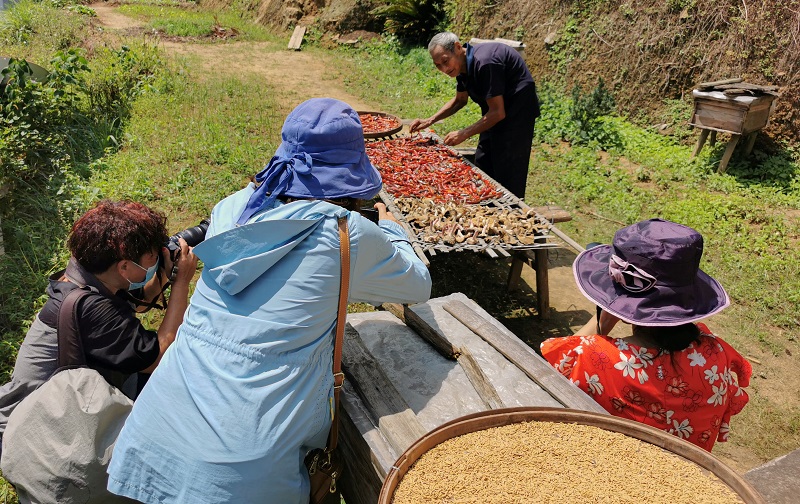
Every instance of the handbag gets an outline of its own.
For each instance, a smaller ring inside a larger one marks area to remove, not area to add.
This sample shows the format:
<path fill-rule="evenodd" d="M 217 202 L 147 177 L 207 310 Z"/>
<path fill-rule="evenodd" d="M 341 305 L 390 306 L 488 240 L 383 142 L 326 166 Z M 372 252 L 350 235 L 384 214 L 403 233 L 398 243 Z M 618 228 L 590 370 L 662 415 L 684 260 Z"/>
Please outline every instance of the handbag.
<path fill-rule="evenodd" d="M 58 371 L 20 403 L 11 413 L 3 439 L 2 458 L 0 462 L 4 477 L 15 486 L 20 503 L 54 504 L 58 503 L 79 504 L 131 503 L 135 501 L 108 493 L 106 470 L 118 435 L 134 403 L 118 389 L 110 384 L 96 371 L 87 367 L 78 330 L 76 309 L 78 301 L 91 292 L 84 288 L 76 288 L 67 294 L 59 310 L 58 319 Z"/>
<path fill-rule="evenodd" d="M 343 465 L 336 450 L 338 438 L 339 414 L 339 396 L 344 379 L 344 375 L 341 369 L 341 361 L 349 284 L 350 254 L 349 234 L 347 224 L 347 217 L 340 217 L 338 223 L 340 240 L 341 276 L 336 332 L 333 357 L 334 392 L 333 419 L 326 447 L 312 450 L 305 456 L 305 464 L 309 472 L 310 484 L 310 504 L 337 504 L 341 503 L 336 481 L 341 477 Z"/>

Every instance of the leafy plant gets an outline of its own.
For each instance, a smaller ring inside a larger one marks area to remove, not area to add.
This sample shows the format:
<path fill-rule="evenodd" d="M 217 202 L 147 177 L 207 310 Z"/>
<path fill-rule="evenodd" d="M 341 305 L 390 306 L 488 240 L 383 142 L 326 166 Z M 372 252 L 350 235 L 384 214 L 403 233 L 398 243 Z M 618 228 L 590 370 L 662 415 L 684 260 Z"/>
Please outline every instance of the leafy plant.
<path fill-rule="evenodd" d="M 608 121 L 605 117 L 615 112 L 616 105 L 613 97 L 606 87 L 602 78 L 600 78 L 597 85 L 590 93 L 584 94 L 579 86 L 574 87 L 572 93 L 572 103 L 570 107 L 570 114 L 575 126 L 575 130 L 571 132 L 570 139 L 575 142 L 585 145 L 595 141 L 602 149 L 607 150 L 621 147 L 621 139 L 612 121 Z"/>
<path fill-rule="evenodd" d="M 85 60 L 73 50 L 58 54 L 53 58 L 53 68 L 45 82 L 33 80 L 30 66 L 25 60 L 11 59 L 8 66 L 2 73 L 6 83 L 0 94 L 0 179 L 5 186 L 14 187 L 17 183 L 51 175 L 70 159 L 67 138 L 77 113 L 75 105 L 80 99 L 79 74 L 87 69 Z"/>
<path fill-rule="evenodd" d="M 426 42 L 437 31 L 441 28 L 446 18 L 444 2 L 440 0 L 389 0 L 387 4 L 373 9 L 372 14 L 385 19 L 385 27 L 388 32 L 396 35 L 402 39 L 412 42 Z"/>

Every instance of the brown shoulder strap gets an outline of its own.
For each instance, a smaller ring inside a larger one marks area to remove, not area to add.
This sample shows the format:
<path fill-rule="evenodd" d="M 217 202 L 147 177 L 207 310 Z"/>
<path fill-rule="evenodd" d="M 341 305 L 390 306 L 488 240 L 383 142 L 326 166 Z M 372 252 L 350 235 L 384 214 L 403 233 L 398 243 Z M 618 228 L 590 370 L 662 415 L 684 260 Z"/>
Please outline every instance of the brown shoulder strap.
<path fill-rule="evenodd" d="M 92 291 L 79 287 L 70 291 L 63 300 L 59 309 L 57 326 L 58 352 L 57 365 L 59 369 L 66 366 L 78 366 L 85 365 L 86 361 L 79 329 L 77 317 L 77 308 L 79 300 L 90 293 Z"/>
<path fill-rule="evenodd" d="M 344 375 L 341 369 L 341 362 L 344 330 L 346 321 L 350 274 L 350 248 L 349 233 L 346 216 L 338 219 L 338 224 L 340 239 L 341 277 L 337 320 L 333 359 L 334 391 L 334 415 L 326 450 L 331 452 L 336 446 L 338 441 L 339 407 L 339 400 L 341 388 L 344 380 Z"/>

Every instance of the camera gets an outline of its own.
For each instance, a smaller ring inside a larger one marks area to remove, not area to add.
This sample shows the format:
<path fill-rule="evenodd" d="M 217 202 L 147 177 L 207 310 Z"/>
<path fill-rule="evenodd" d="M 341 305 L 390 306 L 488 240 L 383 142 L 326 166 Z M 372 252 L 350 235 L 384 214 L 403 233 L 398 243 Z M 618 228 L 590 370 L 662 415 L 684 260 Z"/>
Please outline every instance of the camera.
<path fill-rule="evenodd" d="M 210 224 L 209 219 L 203 219 L 197 226 L 191 227 L 177 233 L 169 237 L 167 243 L 164 245 L 168 250 L 170 260 L 174 262 L 176 258 L 180 253 L 181 249 L 179 239 L 182 238 L 186 241 L 189 246 L 193 247 L 204 241 L 207 230 Z"/>
<path fill-rule="evenodd" d="M 359 213 L 371 221 L 377 224 L 379 220 L 379 214 L 378 210 L 372 207 L 366 206 L 359 209 Z"/>

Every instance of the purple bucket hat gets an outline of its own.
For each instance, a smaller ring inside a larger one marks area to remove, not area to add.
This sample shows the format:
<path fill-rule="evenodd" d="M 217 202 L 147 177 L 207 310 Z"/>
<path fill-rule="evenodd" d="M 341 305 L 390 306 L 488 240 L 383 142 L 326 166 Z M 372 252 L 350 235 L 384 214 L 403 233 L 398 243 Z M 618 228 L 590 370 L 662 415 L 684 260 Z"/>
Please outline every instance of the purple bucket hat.
<path fill-rule="evenodd" d="M 366 153 L 362 126 L 358 114 L 347 103 L 331 98 L 313 98 L 300 104 L 287 116 L 282 129 L 282 142 L 268 164 L 256 177 L 259 187 L 251 197 L 237 224 L 244 224 L 256 213 L 267 206 L 279 196 L 319 199 L 331 199 L 346 198 L 371 199 L 381 190 L 382 182 L 379 172 L 371 163 Z"/>
<path fill-rule="evenodd" d="M 602 245 L 582 252 L 572 264 L 576 282 L 582 294 L 606 311 L 626 322 L 641 326 L 675 326 L 695 321 L 717 313 L 731 304 L 728 295 L 717 281 L 698 268 L 703 250 L 703 238 L 695 229 L 662 219 L 651 219 L 617 230 L 612 245 Z"/>

